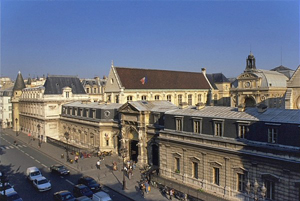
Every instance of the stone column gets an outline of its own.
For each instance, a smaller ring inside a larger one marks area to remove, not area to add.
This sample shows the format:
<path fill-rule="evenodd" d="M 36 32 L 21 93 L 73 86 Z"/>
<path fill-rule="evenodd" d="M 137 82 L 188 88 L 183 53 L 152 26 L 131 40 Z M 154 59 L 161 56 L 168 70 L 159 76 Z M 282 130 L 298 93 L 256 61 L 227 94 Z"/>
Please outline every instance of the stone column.
<path fill-rule="evenodd" d="M 230 167 L 229 162 L 230 158 L 228 157 L 224 157 L 225 165 L 225 177 L 224 192 L 224 196 L 226 197 L 230 196 L 230 182 L 226 181 L 229 180 L 230 180 L 231 176 L 230 175 L 230 171 L 228 171 L 229 167 Z"/>
<path fill-rule="evenodd" d="M 207 181 L 206 174 L 207 176 L 206 171 L 206 164 L 207 166 L 206 159 L 206 153 L 204 152 L 200 153 L 202 154 L 202 163 L 203 167 L 202 174 L 202 189 L 206 189 L 207 187 Z"/>

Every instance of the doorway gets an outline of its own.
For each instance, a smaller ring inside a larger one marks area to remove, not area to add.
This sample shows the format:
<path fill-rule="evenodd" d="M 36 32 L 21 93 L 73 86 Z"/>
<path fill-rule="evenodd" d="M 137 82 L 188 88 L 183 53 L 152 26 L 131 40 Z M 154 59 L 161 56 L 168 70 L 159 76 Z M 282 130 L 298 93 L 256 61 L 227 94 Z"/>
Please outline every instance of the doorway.
<path fill-rule="evenodd" d="M 130 143 L 130 147 L 129 151 L 130 157 L 131 160 L 137 162 L 138 156 L 138 145 L 137 147 L 138 141 L 135 140 L 131 140 Z"/>
<path fill-rule="evenodd" d="M 155 144 L 153 144 L 152 147 L 152 161 L 153 165 L 158 166 L 159 153 L 158 146 Z"/>

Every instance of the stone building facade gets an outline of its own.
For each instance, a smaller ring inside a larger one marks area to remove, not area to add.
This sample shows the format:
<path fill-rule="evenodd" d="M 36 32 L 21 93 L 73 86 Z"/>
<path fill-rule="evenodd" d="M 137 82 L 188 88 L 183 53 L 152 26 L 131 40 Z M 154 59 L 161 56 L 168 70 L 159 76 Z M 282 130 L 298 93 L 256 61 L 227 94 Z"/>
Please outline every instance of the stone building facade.
<path fill-rule="evenodd" d="M 287 83 L 287 90 L 285 98 L 285 108 L 288 109 L 300 109 L 300 67 L 299 65 L 295 72 Z"/>
<path fill-rule="evenodd" d="M 96 77 L 93 79 L 81 79 L 82 84 L 87 94 L 89 95 L 91 102 L 102 102 L 104 101 L 104 97 L 105 86 L 107 81 L 107 77 L 104 76 L 103 79 L 98 78 L 100 77 Z"/>
<path fill-rule="evenodd" d="M 66 141 L 65 134 L 69 136 L 68 143 L 78 147 L 89 149 L 104 151 L 111 151 L 114 153 L 118 153 L 118 149 L 119 145 L 118 136 L 120 132 L 118 110 L 121 104 L 111 103 L 113 104 L 101 104 L 94 102 L 71 102 L 63 105 L 59 128 L 59 140 Z"/>
<path fill-rule="evenodd" d="M 167 183 L 177 182 L 185 186 L 183 189 L 191 188 L 229 200 L 283 200 L 298 201 L 300 196 L 300 171 L 300 159 L 299 154 L 300 148 L 300 128 L 299 110 L 268 109 L 262 108 L 248 108 L 244 111 L 240 111 L 236 108 L 210 106 L 212 107 L 179 109 L 165 112 L 165 128 L 159 134 L 160 176 L 168 181 Z"/>
<path fill-rule="evenodd" d="M 232 86 L 230 90 L 231 98 L 231 106 L 236 107 L 243 104 L 247 107 L 253 107 L 261 103 L 263 103 L 270 108 L 284 108 L 284 98 L 286 91 L 287 87 L 287 83 L 288 77 L 283 74 L 278 72 L 274 70 L 261 70 L 256 68 L 256 61 L 254 56 L 251 52 L 246 61 L 246 67 L 245 72 L 238 76 L 236 82 Z"/>
<path fill-rule="evenodd" d="M 171 103 L 167 101 L 134 101 L 125 103 L 119 110 L 120 116 L 120 125 L 121 131 L 120 135 L 121 147 L 126 149 L 126 153 L 127 159 L 135 161 L 140 166 L 151 164 L 155 166 L 159 166 L 159 157 L 158 153 L 159 145 L 157 139 L 158 133 L 164 126 L 164 122 L 163 115 L 165 111 L 177 108 L 176 106 Z"/>
<path fill-rule="evenodd" d="M 108 77 L 105 92 L 104 100 L 114 103 L 119 103 L 123 104 L 129 101 L 133 101 L 146 100 L 150 101 L 159 100 L 166 100 L 178 106 L 182 103 L 186 103 L 189 105 L 195 105 L 200 102 L 210 105 L 214 103 L 221 105 L 223 105 L 223 98 L 229 97 L 229 82 L 224 81 L 223 79 L 217 80 L 213 78 L 209 80 L 206 74 L 206 70 L 204 67 L 201 72 L 188 72 L 174 71 L 160 70 L 144 69 L 132 68 L 116 67 L 112 66 Z M 209 81 L 216 82 L 214 84 Z M 218 100 L 222 98 L 222 102 Z"/>
<path fill-rule="evenodd" d="M 12 93 L 12 87 L 5 89 L 0 88 L 0 123 L 2 128 L 11 128 L 13 124 L 12 113 L 12 105 L 11 101 Z"/>
<path fill-rule="evenodd" d="M 80 81 L 77 77 L 69 76 L 48 76 L 44 85 L 39 87 L 29 88 L 25 88 L 25 84 L 19 87 L 21 82 L 25 83 L 21 77 L 19 73 L 14 89 L 14 95 L 12 99 L 14 116 L 14 119 L 19 119 L 14 129 L 19 131 L 20 130 L 24 132 L 29 133 L 35 138 L 39 138 L 40 140 L 45 141 L 47 136 L 54 138 L 58 138 L 59 132 L 59 122 L 62 104 L 74 101 L 88 101 L 89 99 L 84 90 Z"/>

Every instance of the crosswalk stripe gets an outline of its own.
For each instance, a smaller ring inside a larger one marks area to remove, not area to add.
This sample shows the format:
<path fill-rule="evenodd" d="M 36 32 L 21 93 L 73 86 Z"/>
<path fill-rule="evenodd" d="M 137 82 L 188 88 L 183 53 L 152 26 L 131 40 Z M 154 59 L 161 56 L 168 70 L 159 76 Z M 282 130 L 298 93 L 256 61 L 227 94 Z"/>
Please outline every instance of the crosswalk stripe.
<path fill-rule="evenodd" d="M 14 146 L 9 146 L 10 148 L 14 148 Z"/>
<path fill-rule="evenodd" d="M 5 149 L 10 149 L 10 147 L 5 147 Z"/>

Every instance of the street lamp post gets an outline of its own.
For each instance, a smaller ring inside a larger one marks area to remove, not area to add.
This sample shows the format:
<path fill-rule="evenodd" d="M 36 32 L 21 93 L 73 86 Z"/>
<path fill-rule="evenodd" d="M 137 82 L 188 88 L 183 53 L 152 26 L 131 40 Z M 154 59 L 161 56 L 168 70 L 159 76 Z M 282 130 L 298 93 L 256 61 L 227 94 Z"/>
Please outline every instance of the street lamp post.
<path fill-rule="evenodd" d="M 17 125 L 18 121 L 18 118 L 15 119 L 16 124 L 15 128 L 16 126 L 16 136 L 18 136 L 18 131 L 17 127 L 18 123 Z"/>
<path fill-rule="evenodd" d="M 122 158 L 123 158 L 123 190 L 127 189 L 126 188 L 126 184 L 125 171 L 125 159 L 127 155 L 127 149 L 125 148 L 121 148 L 120 150 Z"/>
<path fill-rule="evenodd" d="M 68 163 L 69 159 L 68 147 L 69 133 L 67 132 L 66 131 L 64 135 L 67 142 L 66 151 L 67 157 L 67 161 Z"/>
<path fill-rule="evenodd" d="M 40 126 L 41 128 L 40 124 L 37 125 L 38 131 L 38 146 L 41 147 L 41 143 L 40 132 Z"/>

